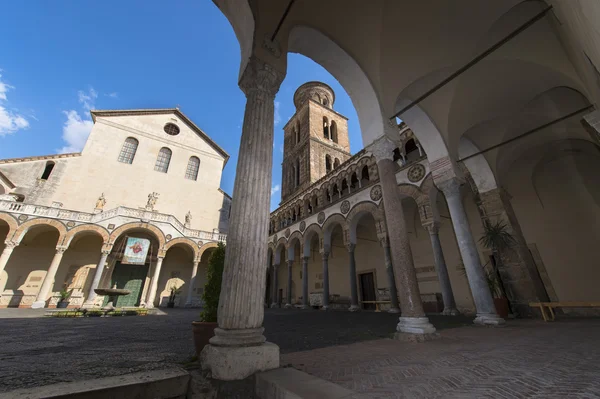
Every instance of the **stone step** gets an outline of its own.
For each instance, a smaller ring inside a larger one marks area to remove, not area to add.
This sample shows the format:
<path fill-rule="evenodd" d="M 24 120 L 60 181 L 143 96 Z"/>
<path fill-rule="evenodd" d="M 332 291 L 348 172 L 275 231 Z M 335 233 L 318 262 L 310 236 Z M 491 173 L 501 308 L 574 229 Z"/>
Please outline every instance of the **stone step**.
<path fill-rule="evenodd" d="M 292 368 L 281 368 L 256 374 L 256 398 L 261 399 L 347 399 L 359 398 L 359 395 L 352 391 L 330 382 L 316 377 Z"/>
<path fill-rule="evenodd" d="M 169 369 L 135 373 L 118 376 L 56 384 L 26 389 L 21 389 L 0 394 L 0 399 L 104 399 L 108 398 L 115 399 L 185 399 L 188 391 L 190 376 L 184 369 Z"/>

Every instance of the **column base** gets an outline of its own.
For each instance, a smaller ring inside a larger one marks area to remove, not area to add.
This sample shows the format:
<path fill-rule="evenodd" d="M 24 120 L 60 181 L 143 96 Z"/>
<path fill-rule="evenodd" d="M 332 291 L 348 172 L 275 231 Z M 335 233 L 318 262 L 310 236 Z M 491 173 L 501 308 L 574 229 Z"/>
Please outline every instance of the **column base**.
<path fill-rule="evenodd" d="M 392 307 L 386 312 L 391 313 L 397 314 L 401 312 L 399 308 L 396 308 Z"/>
<path fill-rule="evenodd" d="M 488 313 L 487 314 L 481 313 L 477 313 L 476 317 L 473 323 L 478 325 L 493 326 L 502 326 L 506 323 L 505 320 L 496 314 Z"/>
<path fill-rule="evenodd" d="M 289 309 L 293 307 L 293 305 L 289 303 L 285 304 L 284 307 L 285 309 Z"/>
<path fill-rule="evenodd" d="M 185 303 L 184 306 L 184 308 L 192 308 L 192 306 L 193 306 L 191 302 L 187 303 Z"/>
<path fill-rule="evenodd" d="M 329 306 L 327 305 L 323 305 L 320 310 L 326 311 L 329 310 Z"/>
<path fill-rule="evenodd" d="M 277 308 L 279 307 L 277 303 L 272 303 L 270 306 L 270 308 Z"/>
<path fill-rule="evenodd" d="M 259 327 L 261 328 L 245 329 L 233 329 L 229 330 L 218 328 L 214 329 L 215 336 L 210 339 L 209 343 L 214 346 L 236 347 L 241 346 L 256 346 L 264 344 L 267 341 L 263 334 L 265 328 Z"/>
<path fill-rule="evenodd" d="M 442 313 L 442 315 L 456 316 L 462 314 L 455 308 L 445 308 Z"/>
<path fill-rule="evenodd" d="M 278 346 L 269 342 L 264 342 L 263 344 L 252 346 L 240 346 L 234 347 L 224 346 L 206 345 L 200 356 L 200 360 L 203 370 L 209 370 L 212 379 L 229 381 L 236 380 L 241 380 L 258 372 L 274 369 L 279 367 L 280 355 Z"/>
<path fill-rule="evenodd" d="M 417 334 L 432 334 L 436 332 L 435 328 L 429 321 L 427 317 L 400 317 L 399 322 L 397 326 L 397 331 L 402 333 Z"/>
<path fill-rule="evenodd" d="M 308 305 L 303 305 L 299 308 L 302 309 L 310 309 L 312 308 Z"/>
<path fill-rule="evenodd" d="M 147 304 L 144 306 L 142 306 L 148 309 L 153 309 L 155 306 L 152 304 Z"/>
<path fill-rule="evenodd" d="M 357 305 L 352 305 L 349 307 L 349 311 L 352 312 L 356 312 L 361 310 L 359 306 Z"/>
<path fill-rule="evenodd" d="M 46 301 L 36 301 L 32 303 L 31 308 L 34 309 L 45 308 L 46 306 Z"/>

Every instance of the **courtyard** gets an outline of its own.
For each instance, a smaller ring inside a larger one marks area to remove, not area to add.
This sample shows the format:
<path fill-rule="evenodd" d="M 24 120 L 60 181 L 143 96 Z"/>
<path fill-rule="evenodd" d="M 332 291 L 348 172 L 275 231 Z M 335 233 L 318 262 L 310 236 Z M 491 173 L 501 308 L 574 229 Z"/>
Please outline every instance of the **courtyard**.
<path fill-rule="evenodd" d="M 277 343 L 281 349 L 281 366 L 291 366 L 350 389 L 365 398 L 499 397 L 512 398 L 549 398 L 553 397 L 600 398 L 600 350 L 598 343 L 600 319 L 563 319 L 553 323 L 530 320 L 511 321 L 504 328 L 486 328 L 473 326 L 469 317 L 430 316 L 441 335 L 441 339 L 423 344 L 406 343 L 388 339 L 394 331 L 397 315 L 369 312 L 332 312 L 270 309 L 265 312 L 265 334 L 268 340 Z M 0 311 L 2 319 L 0 358 L 0 392 L 41 385 L 183 366 L 192 359 L 193 351 L 190 323 L 198 317 L 198 311 L 193 309 L 172 309 L 160 316 L 70 319 L 40 318 L 43 312 L 27 309 L 7 309 Z"/>

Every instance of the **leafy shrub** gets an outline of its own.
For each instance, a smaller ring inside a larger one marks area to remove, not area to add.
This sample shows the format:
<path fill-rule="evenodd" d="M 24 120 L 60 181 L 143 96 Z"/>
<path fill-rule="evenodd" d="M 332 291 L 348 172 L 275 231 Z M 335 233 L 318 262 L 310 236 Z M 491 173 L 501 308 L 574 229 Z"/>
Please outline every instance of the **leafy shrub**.
<path fill-rule="evenodd" d="M 222 281 L 222 277 L 224 268 L 225 252 L 226 248 L 224 244 L 220 242 L 217 247 L 212 253 L 209 259 L 209 263 L 207 273 L 207 282 L 205 285 L 202 297 L 204 304 L 203 310 L 200 315 L 200 320 L 206 322 L 217 322 L 217 314 Z"/>

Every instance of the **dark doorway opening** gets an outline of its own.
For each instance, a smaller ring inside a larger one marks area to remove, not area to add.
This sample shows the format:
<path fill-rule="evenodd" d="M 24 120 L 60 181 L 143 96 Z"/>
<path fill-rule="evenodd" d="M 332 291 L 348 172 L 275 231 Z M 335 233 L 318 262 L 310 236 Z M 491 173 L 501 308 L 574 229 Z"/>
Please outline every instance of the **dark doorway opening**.
<path fill-rule="evenodd" d="M 117 286 L 115 288 L 131 290 L 131 294 L 117 297 L 115 307 L 130 307 L 139 306 L 148 270 L 148 265 L 121 264 L 121 262 L 117 262 L 111 278 L 111 287 Z M 106 297 L 104 306 L 108 301 L 108 297 Z"/>
<path fill-rule="evenodd" d="M 360 289 L 362 301 L 377 301 L 376 295 L 374 279 L 374 275 L 373 271 L 368 273 L 364 273 L 359 275 Z M 366 310 L 372 310 L 376 309 L 376 303 L 363 303 L 362 308 Z"/>

